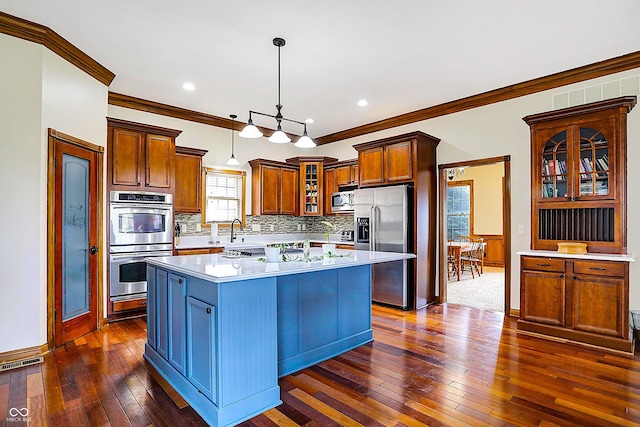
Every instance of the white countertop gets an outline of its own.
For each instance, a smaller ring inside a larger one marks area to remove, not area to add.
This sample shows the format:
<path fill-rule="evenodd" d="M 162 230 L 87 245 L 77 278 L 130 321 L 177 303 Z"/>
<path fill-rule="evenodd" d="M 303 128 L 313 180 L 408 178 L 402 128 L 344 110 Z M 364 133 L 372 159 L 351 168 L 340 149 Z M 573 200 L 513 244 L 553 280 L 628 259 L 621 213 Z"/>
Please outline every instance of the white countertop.
<path fill-rule="evenodd" d="M 613 254 L 597 253 L 575 254 L 560 253 L 556 251 L 538 250 L 522 250 L 515 253 L 518 255 L 522 255 L 543 257 L 564 258 L 591 260 L 593 260 L 627 262 L 632 262 L 636 260 L 634 254 Z"/>
<path fill-rule="evenodd" d="M 295 234 L 241 234 L 237 235 L 238 239 L 233 243 L 229 242 L 229 235 L 224 235 L 218 236 L 216 242 L 212 241 L 210 236 L 204 235 L 180 237 L 180 243 L 174 245 L 175 249 L 220 248 L 237 249 L 249 247 L 264 246 L 275 243 L 292 243 L 301 242 L 308 238 L 310 242 L 317 243 L 328 243 L 326 237 L 321 233 L 299 233 Z M 329 243 L 352 245 L 354 241 L 341 241 L 339 234 L 329 234 Z"/>
<path fill-rule="evenodd" d="M 163 267 L 215 283 L 220 283 L 318 271 L 407 259 L 415 258 L 414 254 L 407 253 L 375 252 L 356 250 L 342 250 L 338 249 L 335 254 L 350 256 L 330 258 L 325 257 L 321 260 L 309 262 L 293 261 L 270 263 L 259 261 L 257 257 L 232 259 L 224 257 L 220 254 L 155 257 L 145 259 L 149 264 Z M 310 257 L 322 256 L 322 250 L 318 248 L 311 248 Z"/>

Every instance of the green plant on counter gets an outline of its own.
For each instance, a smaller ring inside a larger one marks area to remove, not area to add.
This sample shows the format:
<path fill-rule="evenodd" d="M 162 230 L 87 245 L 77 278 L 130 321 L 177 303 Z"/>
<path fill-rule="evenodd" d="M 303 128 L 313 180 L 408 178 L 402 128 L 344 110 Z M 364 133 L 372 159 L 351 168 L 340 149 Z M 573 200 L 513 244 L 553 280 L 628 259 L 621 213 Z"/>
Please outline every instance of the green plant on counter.
<path fill-rule="evenodd" d="M 328 227 L 331 231 L 335 232 L 337 228 L 334 224 L 323 220 L 324 221 L 319 221 L 323 224 Z M 330 243 L 330 235 L 329 231 L 328 231 L 324 233 L 324 235 L 327 239 L 327 242 Z"/>

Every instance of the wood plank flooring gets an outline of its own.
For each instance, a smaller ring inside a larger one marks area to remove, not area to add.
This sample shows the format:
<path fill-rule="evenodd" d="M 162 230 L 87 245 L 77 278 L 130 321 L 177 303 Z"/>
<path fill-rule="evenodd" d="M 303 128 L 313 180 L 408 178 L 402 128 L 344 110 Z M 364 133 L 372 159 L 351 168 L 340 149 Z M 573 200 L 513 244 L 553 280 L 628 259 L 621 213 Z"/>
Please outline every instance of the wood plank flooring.
<path fill-rule="evenodd" d="M 449 304 L 414 312 L 403 312 L 378 306 L 373 309 L 374 342 L 280 380 L 282 405 L 242 423 L 243 427 L 284 426 L 553 426 L 640 426 L 640 356 L 631 357 L 518 335 L 515 331 L 515 320 L 497 313 Z M 0 421 L 7 426 L 204 426 L 202 419 L 177 396 L 168 394 L 151 375 L 143 359 L 146 325 L 143 318 L 109 324 L 101 331 L 95 331 L 48 354 L 43 364 L 0 373 Z M 26 419 L 10 408 L 29 409 Z"/>

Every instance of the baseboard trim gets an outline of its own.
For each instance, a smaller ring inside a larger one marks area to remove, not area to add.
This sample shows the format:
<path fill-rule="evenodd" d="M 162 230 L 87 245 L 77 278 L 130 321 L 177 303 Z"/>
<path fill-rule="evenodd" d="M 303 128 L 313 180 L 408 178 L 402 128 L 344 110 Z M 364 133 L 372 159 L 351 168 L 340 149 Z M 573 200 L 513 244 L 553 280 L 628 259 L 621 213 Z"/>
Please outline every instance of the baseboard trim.
<path fill-rule="evenodd" d="M 520 317 L 520 310 L 518 309 L 513 309 L 512 307 L 509 311 L 509 316 L 514 317 Z"/>
<path fill-rule="evenodd" d="M 7 352 L 0 353 L 0 363 L 5 363 L 23 359 L 36 357 L 43 356 L 49 352 L 48 344 L 46 343 L 39 346 L 30 347 L 22 349 L 14 350 Z"/>

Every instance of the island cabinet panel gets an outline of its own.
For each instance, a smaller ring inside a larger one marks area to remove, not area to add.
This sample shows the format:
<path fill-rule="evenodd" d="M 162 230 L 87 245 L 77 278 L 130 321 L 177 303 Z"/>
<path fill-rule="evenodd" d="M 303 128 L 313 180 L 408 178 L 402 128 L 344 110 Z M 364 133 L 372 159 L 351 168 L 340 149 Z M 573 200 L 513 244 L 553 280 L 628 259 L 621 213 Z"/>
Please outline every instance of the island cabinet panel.
<path fill-rule="evenodd" d="M 337 355 L 366 343 L 372 341 L 371 316 L 370 267 L 369 265 L 278 277 L 278 375 L 282 377 Z"/>
<path fill-rule="evenodd" d="M 157 329 L 156 325 L 157 319 L 157 301 L 158 303 L 156 285 L 156 268 L 149 265 L 147 267 L 147 285 L 148 301 L 154 302 L 152 304 L 148 304 L 147 309 L 147 342 L 151 347 L 156 348 L 156 339 Z"/>
<path fill-rule="evenodd" d="M 180 373 L 185 374 L 186 334 L 185 314 L 186 306 L 186 278 L 173 274 L 168 274 L 168 296 L 167 301 L 169 305 L 167 312 L 169 317 L 168 322 L 168 360 Z"/>
<path fill-rule="evenodd" d="M 216 317 L 215 306 L 203 302 L 193 297 L 187 297 L 187 334 L 190 338 L 188 341 L 187 378 L 197 389 L 215 404 L 217 403 L 216 386 L 217 370 L 215 345 L 216 339 Z"/>
<path fill-rule="evenodd" d="M 300 352 L 306 352 L 329 344 L 338 340 L 338 294 L 337 269 L 307 274 L 304 281 L 299 283 L 300 293 L 299 305 L 300 327 Z"/>
<path fill-rule="evenodd" d="M 232 426 L 280 404 L 277 367 L 276 278 L 267 278 L 216 284 L 190 275 L 179 274 L 172 270 L 155 267 L 148 269 L 148 282 L 153 284 L 155 291 L 149 292 L 150 304 L 155 304 L 156 310 L 147 312 L 155 315 L 156 340 L 146 342 L 145 358 L 210 426 Z"/>
<path fill-rule="evenodd" d="M 156 337 L 157 351 L 163 358 L 168 359 L 168 321 L 169 319 L 167 309 L 168 311 L 168 273 L 163 270 L 157 270 L 156 275 L 156 296 L 157 300 L 156 311 L 156 322 L 157 332 Z"/>

